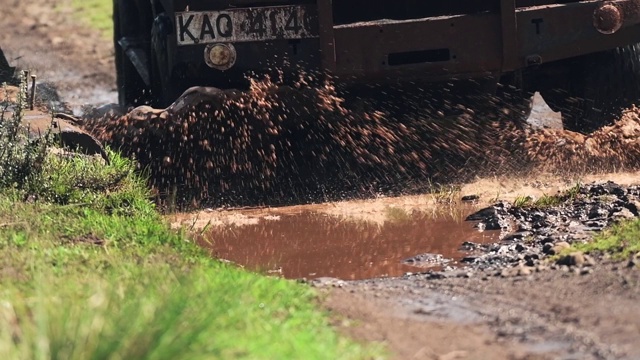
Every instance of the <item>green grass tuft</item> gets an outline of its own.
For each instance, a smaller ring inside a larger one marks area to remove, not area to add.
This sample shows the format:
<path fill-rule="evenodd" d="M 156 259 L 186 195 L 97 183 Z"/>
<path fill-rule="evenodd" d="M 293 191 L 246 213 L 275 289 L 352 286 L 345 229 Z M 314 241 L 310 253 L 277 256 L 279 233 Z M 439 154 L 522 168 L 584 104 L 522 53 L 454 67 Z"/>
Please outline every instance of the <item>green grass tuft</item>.
<path fill-rule="evenodd" d="M 598 252 L 610 254 L 614 259 L 621 260 L 628 258 L 632 255 L 640 253 L 640 220 L 635 219 L 617 224 L 599 234 L 590 242 L 583 244 L 575 244 L 574 248 L 581 251 L 589 253 L 594 252 Z"/>
<path fill-rule="evenodd" d="M 112 21 L 113 3 L 111 0 L 72 0 L 71 4 L 75 8 L 78 13 L 78 16 L 88 25 L 102 32 L 105 37 L 111 38 L 113 35 L 113 25 Z"/>
<path fill-rule="evenodd" d="M 536 200 L 529 196 L 520 196 L 515 199 L 513 203 L 513 207 L 530 208 L 546 208 L 558 206 L 569 201 L 575 200 L 580 194 L 581 184 L 577 183 L 576 185 L 556 195 L 550 195 L 544 194 L 543 196 Z"/>

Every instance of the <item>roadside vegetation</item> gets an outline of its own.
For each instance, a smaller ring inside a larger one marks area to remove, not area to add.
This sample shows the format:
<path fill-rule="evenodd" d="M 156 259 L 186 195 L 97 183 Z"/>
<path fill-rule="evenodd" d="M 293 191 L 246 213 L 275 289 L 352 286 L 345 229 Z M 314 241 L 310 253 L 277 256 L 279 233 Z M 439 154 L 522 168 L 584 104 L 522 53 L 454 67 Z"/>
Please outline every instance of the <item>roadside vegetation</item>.
<path fill-rule="evenodd" d="M 78 13 L 81 19 L 90 26 L 102 32 L 105 37 L 111 38 L 113 34 L 112 13 L 112 0 L 71 0 L 71 3 Z"/>
<path fill-rule="evenodd" d="M 588 253 L 599 252 L 611 255 L 614 260 L 624 260 L 633 257 L 638 257 L 640 254 L 640 220 L 636 219 L 634 220 L 626 221 L 618 224 L 596 236 L 590 243 L 580 244 L 573 245 L 575 249 Z"/>
<path fill-rule="evenodd" d="M 567 202 L 575 200 L 579 195 L 581 184 L 577 183 L 572 187 L 556 195 L 544 195 L 537 199 L 535 199 L 529 196 L 518 196 L 513 202 L 513 207 L 524 208 L 535 208 L 542 209 L 557 206 Z"/>
<path fill-rule="evenodd" d="M 576 251 L 588 253 L 595 253 L 608 254 L 615 260 L 624 260 L 633 257 L 640 258 L 640 219 L 633 219 L 620 222 L 598 234 L 590 241 L 585 243 L 576 243 L 561 252 L 566 255 Z M 580 196 L 586 196 L 580 194 L 581 184 L 577 183 L 576 185 L 556 195 L 546 195 L 536 200 L 530 197 L 519 197 L 514 200 L 513 206 L 524 208 L 535 208 L 540 209 L 557 206 L 573 201 Z M 601 200 L 612 201 L 606 199 L 607 195 L 602 195 Z"/>
<path fill-rule="evenodd" d="M 290 281 L 253 274 L 211 259 L 184 234 L 170 229 L 156 210 L 144 180 L 134 170 L 136 164 L 109 150 L 110 164 L 106 166 L 101 159 L 52 150 L 57 140 L 45 133 L 40 139 L 30 139 L 21 124 L 22 95 L 16 103 L 2 102 L 0 116 L 0 356 L 7 359 L 295 359 L 375 358 L 380 350 L 358 345 L 338 336 L 329 326 L 327 317 L 316 308 L 315 295 L 310 288 Z"/>

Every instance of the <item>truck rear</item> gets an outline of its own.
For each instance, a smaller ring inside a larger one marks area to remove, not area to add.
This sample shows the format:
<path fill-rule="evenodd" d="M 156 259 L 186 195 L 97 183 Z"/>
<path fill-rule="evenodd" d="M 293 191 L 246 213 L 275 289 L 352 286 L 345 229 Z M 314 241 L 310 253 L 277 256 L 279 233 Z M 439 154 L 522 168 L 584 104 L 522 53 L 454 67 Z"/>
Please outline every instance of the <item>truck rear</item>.
<path fill-rule="evenodd" d="M 432 83 L 473 80 L 482 83 L 484 91 L 496 93 L 499 84 L 515 89 L 523 96 L 513 98 L 515 102 L 527 100 L 530 94 L 538 90 L 554 110 L 562 111 L 566 128 L 588 132 L 640 98 L 640 61 L 637 50 L 640 39 L 640 0 L 586 1 L 558 0 L 456 0 L 435 2 L 418 0 L 127 0 L 114 0 L 115 41 L 119 96 L 121 105 L 153 104 L 166 107 L 190 86 L 209 86 L 221 88 L 246 88 L 248 75 L 282 75 L 286 81 L 303 72 L 310 74 L 330 74 L 339 84 L 398 83 L 413 81 Z"/>

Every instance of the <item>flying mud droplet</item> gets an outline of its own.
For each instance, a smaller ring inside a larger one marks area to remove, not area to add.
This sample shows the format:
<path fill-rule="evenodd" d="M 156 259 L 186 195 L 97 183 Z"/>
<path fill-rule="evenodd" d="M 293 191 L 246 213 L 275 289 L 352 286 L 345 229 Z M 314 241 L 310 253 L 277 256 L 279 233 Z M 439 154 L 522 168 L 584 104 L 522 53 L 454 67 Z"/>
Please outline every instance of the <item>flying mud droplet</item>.
<path fill-rule="evenodd" d="M 111 111 L 98 120 L 86 121 L 86 128 L 104 142 L 134 158 L 148 171 L 153 185 L 162 193 L 177 186 L 185 204 L 198 203 L 212 205 L 279 204 L 334 200 L 345 196 L 354 197 L 372 196 L 379 193 L 396 194 L 422 191 L 433 182 L 463 181 L 473 176 L 503 173 L 523 173 L 538 168 L 549 170 L 570 168 L 583 170 L 637 167 L 640 149 L 636 139 L 640 129 L 637 109 L 630 109 L 618 123 L 587 136 L 560 130 L 531 130 L 502 116 L 498 119 L 468 109 L 456 103 L 456 99 L 437 100 L 458 113 L 442 117 L 437 113 L 443 111 L 429 92 L 399 92 L 403 101 L 391 104 L 372 98 L 342 98 L 330 82 L 313 87 L 302 81 L 287 87 L 267 79 L 252 81 L 250 91 L 223 90 L 197 87 L 188 90 L 166 110 L 140 106 L 122 117 Z M 385 97 L 392 97 L 393 89 L 384 89 Z"/>

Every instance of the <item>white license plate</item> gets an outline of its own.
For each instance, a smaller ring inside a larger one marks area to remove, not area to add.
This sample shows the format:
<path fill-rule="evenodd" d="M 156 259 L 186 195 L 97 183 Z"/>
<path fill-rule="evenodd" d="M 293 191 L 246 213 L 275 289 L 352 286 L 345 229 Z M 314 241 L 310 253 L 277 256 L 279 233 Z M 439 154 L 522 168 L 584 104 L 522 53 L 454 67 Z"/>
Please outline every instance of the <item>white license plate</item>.
<path fill-rule="evenodd" d="M 318 37 L 318 27 L 317 10 L 312 6 L 279 6 L 273 7 L 245 8 L 205 12 L 180 12 L 176 14 L 177 44 L 182 45 L 203 44 L 221 42 L 241 42 L 264 41 L 283 39 L 301 39 Z"/>

